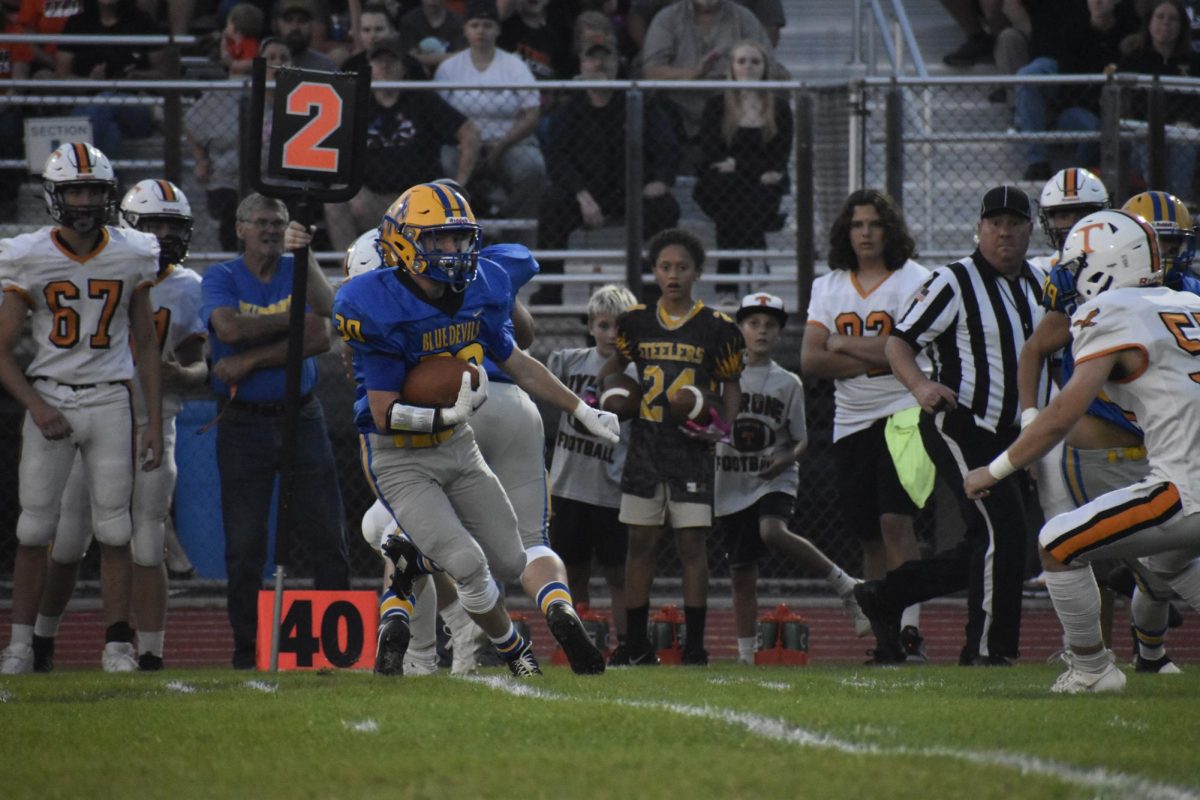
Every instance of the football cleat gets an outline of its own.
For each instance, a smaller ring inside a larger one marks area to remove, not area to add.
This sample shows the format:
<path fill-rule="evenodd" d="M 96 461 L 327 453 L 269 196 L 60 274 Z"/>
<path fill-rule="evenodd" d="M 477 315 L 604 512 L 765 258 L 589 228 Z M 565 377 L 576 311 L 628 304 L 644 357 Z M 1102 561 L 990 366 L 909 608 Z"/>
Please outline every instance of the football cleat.
<path fill-rule="evenodd" d="M 466 675 L 475 671 L 479 665 L 480 652 L 491 645 L 486 636 L 480 627 L 471 620 L 469 624 L 459 625 L 457 629 L 451 628 L 450 648 L 452 657 L 451 672 L 455 675 Z"/>
<path fill-rule="evenodd" d="M 391 582 L 391 589 L 397 597 L 406 598 L 411 598 L 413 594 L 413 585 L 416 578 L 419 574 L 418 564 L 420 553 L 416 546 L 406 537 L 395 535 L 389 535 L 382 545 L 382 552 L 392 563 L 395 567 Z"/>
<path fill-rule="evenodd" d="M 872 632 L 870 620 L 866 617 L 854 595 L 853 587 L 850 591 L 840 596 L 844 611 L 853 623 L 856 635 L 861 638 Z M 855 586 L 863 582 L 856 581 Z"/>
<path fill-rule="evenodd" d="M 632 643 L 627 643 L 626 650 L 629 666 L 658 666 L 660 661 L 652 644 L 647 639 L 640 644 Z"/>
<path fill-rule="evenodd" d="M 532 642 L 526 641 L 523 647 L 507 660 L 508 667 L 514 676 L 520 678 L 525 678 L 542 675 L 538 662 L 533 652 Z"/>
<path fill-rule="evenodd" d="M 413 648 L 408 649 L 403 659 L 403 675 L 408 676 L 423 676 L 436 674 L 438 670 L 436 647 L 430 647 L 420 650 Z"/>
<path fill-rule="evenodd" d="M 621 667 L 630 666 L 629 649 L 626 643 L 620 642 L 614 649 L 609 657 L 608 666 L 613 667 Z"/>
<path fill-rule="evenodd" d="M 1139 654 L 1135 657 L 1135 672 L 1166 675 L 1182 674 L 1182 670 L 1175 664 L 1169 656 L 1165 655 L 1157 659 L 1151 660 L 1145 658 Z"/>
<path fill-rule="evenodd" d="M 1122 690 L 1126 683 L 1126 675 L 1116 667 L 1112 652 L 1108 650 L 1106 666 L 1099 672 L 1090 672 L 1077 669 L 1076 660 L 1073 654 L 1067 653 L 1065 660 L 1068 665 L 1067 671 L 1061 674 L 1049 690 L 1057 694 L 1079 694 L 1118 691 Z"/>
<path fill-rule="evenodd" d="M 48 673 L 52 671 L 54 666 L 55 637 L 44 637 L 35 634 L 33 638 L 33 671 L 39 673 Z"/>
<path fill-rule="evenodd" d="M 155 655 L 149 652 L 146 652 L 139 655 L 138 660 L 138 671 L 160 671 L 164 669 L 164 659 L 160 656 Z"/>
<path fill-rule="evenodd" d="M 563 649 L 573 672 L 577 674 L 602 674 L 606 668 L 603 656 L 597 648 L 574 610 L 565 602 L 554 603 L 547 615 L 547 620 L 550 631 L 555 639 Z"/>
<path fill-rule="evenodd" d="M 104 672 L 111 673 L 117 673 L 134 672 L 138 670 L 138 662 L 134 645 L 129 642 L 109 641 L 105 645 L 102 655 L 101 665 Z"/>
<path fill-rule="evenodd" d="M 902 628 L 900 632 L 900 641 L 907 660 L 923 662 L 927 662 L 928 658 L 925 641 L 916 627 L 910 625 Z"/>
<path fill-rule="evenodd" d="M 681 664 L 684 666 L 694 666 L 707 667 L 709 664 L 709 656 L 708 651 L 703 648 L 692 648 L 684 647 L 681 652 Z"/>
<path fill-rule="evenodd" d="M 381 621 L 378 634 L 375 673 L 388 676 L 404 674 L 404 661 L 411 636 L 408 623 L 399 614 Z"/>
<path fill-rule="evenodd" d="M 32 673 L 34 668 L 34 654 L 32 646 L 28 644 L 10 644 L 0 655 L 0 674 L 11 675 Z"/>
<path fill-rule="evenodd" d="M 887 608 L 879 596 L 879 581 L 869 581 L 856 584 L 853 594 L 863 613 L 869 621 L 876 640 L 877 647 L 871 652 L 872 660 L 866 663 L 884 664 L 905 662 L 906 656 L 900 638 L 900 611 Z"/>

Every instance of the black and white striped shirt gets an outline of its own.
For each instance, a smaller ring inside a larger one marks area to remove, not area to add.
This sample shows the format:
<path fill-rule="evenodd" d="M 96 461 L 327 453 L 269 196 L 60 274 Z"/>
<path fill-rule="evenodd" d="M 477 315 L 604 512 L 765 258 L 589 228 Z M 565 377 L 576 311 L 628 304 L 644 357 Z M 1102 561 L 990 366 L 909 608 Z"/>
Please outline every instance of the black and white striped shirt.
<path fill-rule="evenodd" d="M 959 406 L 970 409 L 984 428 L 994 431 L 1019 424 L 1017 373 L 1019 352 L 1045 313 L 1040 303 L 1045 272 L 1026 261 L 1015 279 L 1008 279 L 986 261 L 978 249 L 968 257 L 935 270 L 916 295 L 893 332 L 918 352 L 932 343 L 929 352 L 933 365 L 933 379 L 956 391 Z M 1046 386 L 1040 386 L 1039 393 L 1044 395 Z M 1044 371 L 1041 380 L 1048 380 Z"/>

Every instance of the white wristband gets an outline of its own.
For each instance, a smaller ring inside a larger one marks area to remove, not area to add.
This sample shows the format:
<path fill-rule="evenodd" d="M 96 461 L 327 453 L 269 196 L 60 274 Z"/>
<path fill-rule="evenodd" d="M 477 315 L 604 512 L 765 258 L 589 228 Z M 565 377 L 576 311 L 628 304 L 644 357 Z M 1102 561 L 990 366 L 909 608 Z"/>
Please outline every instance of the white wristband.
<path fill-rule="evenodd" d="M 1038 415 L 1039 411 L 1035 406 L 1022 411 L 1020 418 L 1020 426 L 1022 430 L 1028 427 Z"/>
<path fill-rule="evenodd" d="M 1006 449 L 990 463 L 987 468 L 988 472 L 995 480 L 1000 481 L 1017 471 L 1011 460 Z"/>
<path fill-rule="evenodd" d="M 392 403 L 388 411 L 389 432 L 398 433 L 409 433 L 416 432 L 427 433 L 433 431 L 435 423 L 437 409 L 407 405 L 397 401 Z"/>

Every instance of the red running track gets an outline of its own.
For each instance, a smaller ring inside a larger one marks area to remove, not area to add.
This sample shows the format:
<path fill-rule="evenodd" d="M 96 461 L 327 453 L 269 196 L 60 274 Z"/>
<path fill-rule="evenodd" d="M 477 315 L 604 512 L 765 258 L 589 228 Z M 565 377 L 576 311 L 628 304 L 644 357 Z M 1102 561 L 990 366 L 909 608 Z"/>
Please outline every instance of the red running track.
<path fill-rule="evenodd" d="M 177 608 L 170 611 L 164 659 L 169 667 L 219 666 L 228 664 L 232 649 L 232 640 L 224 608 Z M 865 659 L 865 651 L 874 645 L 871 636 L 859 640 L 839 606 L 807 604 L 803 601 L 793 604 L 791 609 L 807 619 L 810 629 L 810 662 L 819 664 L 856 663 Z M 61 626 L 56 649 L 56 665 L 63 668 L 98 668 L 104 628 L 101 612 L 97 610 L 68 611 Z M 961 602 L 928 603 L 922 608 L 921 627 L 932 663 L 955 663 L 962 643 L 965 610 Z M 1060 628 L 1053 612 L 1044 601 L 1027 603 L 1023 616 L 1021 649 L 1024 661 L 1037 663 L 1044 660 L 1062 646 Z M 714 661 L 732 661 L 736 655 L 736 639 L 732 610 L 716 607 L 709 609 L 706 644 Z M 1200 663 L 1200 618 L 1188 610 L 1183 626 L 1169 632 L 1168 649 L 1175 661 L 1182 663 Z M 541 615 L 525 609 L 538 657 L 549 664 L 553 642 Z M 1127 660 L 1131 657 L 1127 607 L 1117 608 L 1114 623 L 1114 648 L 1120 658 Z M 0 630 L 7 631 L 10 610 L 0 608 Z"/>

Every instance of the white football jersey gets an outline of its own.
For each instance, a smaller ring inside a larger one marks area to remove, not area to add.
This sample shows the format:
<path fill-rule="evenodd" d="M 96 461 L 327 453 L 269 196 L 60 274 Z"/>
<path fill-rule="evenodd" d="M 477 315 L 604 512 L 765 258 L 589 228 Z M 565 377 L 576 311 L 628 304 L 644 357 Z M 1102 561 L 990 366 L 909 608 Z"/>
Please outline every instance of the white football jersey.
<path fill-rule="evenodd" d="M 582 428 L 572 415 L 563 412 L 560 417 L 555 443 L 550 475 L 551 495 L 603 507 L 618 508 L 621 499 L 620 483 L 630 431 L 630 422 L 621 422 L 621 441 L 614 445 L 599 439 Z M 581 394 L 586 387 L 595 386 L 597 373 L 606 361 L 594 348 L 569 348 L 553 352 L 547 362 L 548 369 L 576 394 Z M 636 379 L 636 365 L 630 363 L 625 373 Z"/>
<path fill-rule="evenodd" d="M 201 277 L 192 270 L 174 264 L 165 275 L 157 279 L 151 290 L 151 301 L 154 312 L 155 329 L 161 353 L 164 360 L 188 340 L 195 337 L 206 339 L 206 328 L 201 316 L 202 298 Z M 175 416 L 180 412 L 183 400 L 178 394 L 163 392 L 162 411 L 164 418 Z M 142 394 L 140 390 L 134 392 L 134 406 L 139 424 L 145 424 L 146 416 Z"/>
<path fill-rule="evenodd" d="M 80 259 L 60 244 L 53 226 L 0 241 L 0 283 L 4 290 L 20 293 L 32 310 L 32 336 L 37 351 L 26 372 L 31 378 L 46 377 L 69 385 L 125 381 L 133 378 L 134 370 L 129 333 L 130 300 L 137 288 L 152 285 L 158 270 L 159 243 L 154 235 L 109 226 L 103 229 L 101 240 L 93 254 Z"/>
<path fill-rule="evenodd" d="M 862 291 L 854 271 L 835 270 L 813 281 L 807 324 L 820 326 L 832 333 L 885 338 L 904 313 L 910 301 L 930 274 L 929 270 L 910 259 L 869 292 Z M 851 378 L 835 380 L 835 413 L 833 441 L 868 427 L 877 420 L 914 404 L 911 393 L 888 369 L 878 369 Z M 919 353 L 916 362 L 927 375 L 932 371 L 927 355 Z"/>
<path fill-rule="evenodd" d="M 796 497 L 800 478 L 797 464 L 793 463 L 783 472 L 767 482 L 758 477 L 763 457 L 787 452 L 807 439 L 803 384 L 795 374 L 772 362 L 766 366 L 745 366 L 740 379 L 741 408 L 733 425 L 732 444 L 717 443 L 715 459 L 714 517 L 726 516 L 748 508 L 768 493 L 781 492 Z"/>
<path fill-rule="evenodd" d="M 1172 481 L 1179 491 L 1186 514 L 1200 512 L 1200 459 L 1196 446 L 1200 439 L 1200 296 L 1164 288 L 1122 288 L 1108 291 L 1079 306 L 1071 320 L 1073 354 L 1077 365 L 1115 350 L 1136 349 L 1146 354 L 1147 364 L 1141 373 L 1104 384 L 1105 394 L 1122 408 L 1134 413 L 1144 431 L 1152 479 Z"/>

